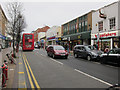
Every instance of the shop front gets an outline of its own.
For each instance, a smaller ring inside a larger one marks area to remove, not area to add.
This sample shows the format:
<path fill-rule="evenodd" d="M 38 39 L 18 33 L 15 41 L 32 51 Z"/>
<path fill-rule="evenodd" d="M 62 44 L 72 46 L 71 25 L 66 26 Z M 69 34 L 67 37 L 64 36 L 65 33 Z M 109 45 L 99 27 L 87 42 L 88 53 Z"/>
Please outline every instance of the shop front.
<path fill-rule="evenodd" d="M 57 38 L 54 36 L 47 38 L 47 45 L 55 45 L 60 44 L 61 38 Z"/>
<path fill-rule="evenodd" d="M 99 44 L 99 49 L 104 51 L 104 52 L 105 48 L 113 49 L 112 48 L 120 48 L 120 31 L 118 30 L 117 31 L 111 31 L 111 32 L 103 32 L 103 33 L 99 33 L 99 35 L 98 35 L 98 33 L 97 34 L 93 34 L 91 35 L 91 38 L 93 41 L 94 44 Z M 99 37 L 98 37 L 99 36 Z M 98 39 L 99 38 L 99 39 Z"/>
<path fill-rule="evenodd" d="M 74 35 L 71 35 L 63 36 L 62 42 L 63 46 L 66 44 L 68 44 L 71 51 L 72 49 L 73 51 L 73 47 L 76 45 L 90 45 L 91 43 L 91 39 L 90 32 L 81 32 L 83 33 L 78 33 Z"/>

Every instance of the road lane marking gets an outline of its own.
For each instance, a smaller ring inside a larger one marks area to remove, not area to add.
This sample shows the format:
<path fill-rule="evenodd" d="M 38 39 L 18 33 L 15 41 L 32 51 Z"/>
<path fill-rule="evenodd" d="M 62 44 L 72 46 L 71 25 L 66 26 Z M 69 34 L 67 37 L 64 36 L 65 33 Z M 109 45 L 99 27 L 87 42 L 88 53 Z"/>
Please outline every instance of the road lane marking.
<path fill-rule="evenodd" d="M 21 64 L 23 63 L 18 63 Z"/>
<path fill-rule="evenodd" d="M 18 88 L 18 90 L 27 90 L 27 88 Z"/>
<path fill-rule="evenodd" d="M 25 61 L 25 59 L 24 55 L 23 57 L 24 61 L 23 59 L 25 65 L 28 76 L 31 87 L 31 88 L 35 88 L 33 84 L 32 79 L 31 79 L 29 71 Z"/>
<path fill-rule="evenodd" d="M 40 90 L 40 87 L 38 83 L 37 84 L 37 80 L 36 80 L 34 75 L 29 64 L 27 60 L 26 55 L 24 55 L 25 57 L 25 61 L 26 59 L 27 64 L 32 76 L 36 86 L 38 89 L 39 90 Z"/>
<path fill-rule="evenodd" d="M 98 81 L 108 85 L 111 86 L 113 85 L 109 83 L 97 78 L 88 74 L 76 69 L 73 69 L 76 71 L 82 74 L 94 79 Z"/>
<path fill-rule="evenodd" d="M 10 69 L 10 71 L 11 71 L 15 69 Z"/>
<path fill-rule="evenodd" d="M 50 58 L 51 60 L 56 62 L 62 65 L 64 64 L 60 62 L 55 60 L 55 59 Z"/>
<path fill-rule="evenodd" d="M 20 74 L 24 74 L 24 72 L 17 72 Z"/>

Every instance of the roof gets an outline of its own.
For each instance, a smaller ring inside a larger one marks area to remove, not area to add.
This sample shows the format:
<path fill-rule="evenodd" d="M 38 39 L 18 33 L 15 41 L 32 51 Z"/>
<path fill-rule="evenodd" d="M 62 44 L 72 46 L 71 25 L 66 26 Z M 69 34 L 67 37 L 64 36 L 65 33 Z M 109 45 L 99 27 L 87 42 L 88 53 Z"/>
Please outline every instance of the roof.
<path fill-rule="evenodd" d="M 0 4 L 0 8 L 6 20 L 7 22 L 8 20 L 3 10 L 1 5 Z"/>
<path fill-rule="evenodd" d="M 45 32 L 51 27 L 48 26 L 46 26 L 42 28 L 38 28 L 36 31 L 37 33 L 41 32 Z"/>

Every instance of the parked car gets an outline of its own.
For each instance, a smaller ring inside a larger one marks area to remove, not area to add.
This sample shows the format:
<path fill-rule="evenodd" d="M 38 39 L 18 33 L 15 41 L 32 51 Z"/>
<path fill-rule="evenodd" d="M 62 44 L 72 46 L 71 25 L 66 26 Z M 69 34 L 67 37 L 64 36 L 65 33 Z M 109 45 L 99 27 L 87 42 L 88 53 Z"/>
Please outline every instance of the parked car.
<path fill-rule="evenodd" d="M 65 57 L 67 60 L 68 56 L 68 53 L 63 46 L 57 45 L 49 45 L 46 50 L 48 55 L 48 56 L 52 56 L 53 58 L 60 57 Z"/>
<path fill-rule="evenodd" d="M 105 54 L 101 54 L 100 59 L 100 63 L 102 64 L 109 63 L 118 64 L 116 65 L 120 66 L 120 48 L 115 48 L 113 49 L 112 49 L 106 53 Z"/>
<path fill-rule="evenodd" d="M 81 57 L 85 58 L 90 61 L 91 60 L 95 59 L 93 60 L 99 60 L 99 56 L 103 53 L 102 51 L 98 50 L 93 46 L 89 45 L 76 45 L 73 50 L 74 57 L 76 58 Z"/>

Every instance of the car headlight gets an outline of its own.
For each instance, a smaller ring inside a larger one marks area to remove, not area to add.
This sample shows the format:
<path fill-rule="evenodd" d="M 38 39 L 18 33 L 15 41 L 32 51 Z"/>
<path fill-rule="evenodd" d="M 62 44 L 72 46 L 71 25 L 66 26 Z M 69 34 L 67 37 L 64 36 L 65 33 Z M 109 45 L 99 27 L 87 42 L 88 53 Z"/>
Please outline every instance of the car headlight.
<path fill-rule="evenodd" d="M 91 52 L 92 55 L 97 56 L 97 54 L 93 52 Z"/>
<path fill-rule="evenodd" d="M 68 54 L 68 52 L 64 52 L 67 54 Z"/>

